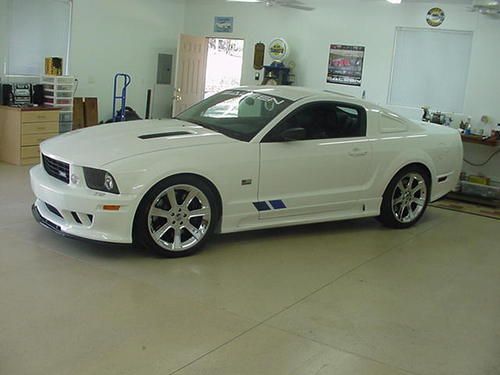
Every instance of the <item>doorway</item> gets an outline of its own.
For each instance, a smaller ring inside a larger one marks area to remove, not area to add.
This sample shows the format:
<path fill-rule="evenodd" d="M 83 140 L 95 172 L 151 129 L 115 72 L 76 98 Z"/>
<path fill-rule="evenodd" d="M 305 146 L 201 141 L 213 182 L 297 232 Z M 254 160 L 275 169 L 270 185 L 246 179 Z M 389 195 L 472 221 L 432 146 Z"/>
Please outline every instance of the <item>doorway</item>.
<path fill-rule="evenodd" d="M 216 93 L 231 88 L 236 87 L 241 85 L 242 70 L 243 62 L 243 56 L 244 40 L 238 39 L 216 38 L 207 38 L 208 48 L 204 98 L 210 97 Z"/>

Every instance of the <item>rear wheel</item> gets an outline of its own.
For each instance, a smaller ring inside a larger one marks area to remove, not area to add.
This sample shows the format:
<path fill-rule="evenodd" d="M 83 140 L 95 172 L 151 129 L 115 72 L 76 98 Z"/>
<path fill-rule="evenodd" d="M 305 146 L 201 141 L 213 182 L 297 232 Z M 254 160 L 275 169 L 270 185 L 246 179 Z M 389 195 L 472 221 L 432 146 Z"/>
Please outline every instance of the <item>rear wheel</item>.
<path fill-rule="evenodd" d="M 215 224 L 219 217 L 216 197 L 210 186 L 203 181 L 190 176 L 168 178 L 161 182 L 149 191 L 141 203 L 136 219 L 136 238 L 146 247 L 153 250 L 163 256 L 170 257 L 180 257 L 190 255 L 199 250 L 213 232 Z"/>
<path fill-rule="evenodd" d="M 381 209 L 381 214 L 378 219 L 386 226 L 394 228 L 407 228 L 418 222 L 424 213 L 428 204 L 430 192 L 430 179 L 427 172 L 424 169 L 417 166 L 411 166 L 400 171 L 390 182 L 384 194 Z"/>

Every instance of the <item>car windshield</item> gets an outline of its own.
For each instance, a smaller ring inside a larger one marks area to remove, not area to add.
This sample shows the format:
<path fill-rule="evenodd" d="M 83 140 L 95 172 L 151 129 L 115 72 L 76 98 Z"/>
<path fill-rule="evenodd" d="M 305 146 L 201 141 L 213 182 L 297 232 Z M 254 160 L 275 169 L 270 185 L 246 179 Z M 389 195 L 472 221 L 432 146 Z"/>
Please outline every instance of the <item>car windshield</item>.
<path fill-rule="evenodd" d="M 221 133 L 236 139 L 248 142 L 256 135 L 274 118 L 290 105 L 292 101 L 283 98 L 255 92 L 240 90 L 228 90 L 217 94 L 191 107 L 176 117 L 177 119 L 197 124 L 204 127 Z"/>

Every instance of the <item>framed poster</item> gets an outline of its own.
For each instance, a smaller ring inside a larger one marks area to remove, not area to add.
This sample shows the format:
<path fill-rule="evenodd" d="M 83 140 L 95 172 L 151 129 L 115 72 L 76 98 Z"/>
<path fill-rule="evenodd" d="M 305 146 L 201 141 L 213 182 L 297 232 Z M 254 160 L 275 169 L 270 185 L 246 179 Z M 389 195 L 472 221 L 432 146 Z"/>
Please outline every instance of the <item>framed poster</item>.
<path fill-rule="evenodd" d="M 350 46 L 346 45 L 332 44 L 330 47 L 327 81 L 329 83 L 341 84 L 355 86 L 361 86 L 363 66 L 365 51 L 365 47 L 361 46 Z"/>
<path fill-rule="evenodd" d="M 233 31 L 234 19 L 233 17 L 228 17 L 216 16 L 214 22 L 214 32 L 232 33 Z"/>

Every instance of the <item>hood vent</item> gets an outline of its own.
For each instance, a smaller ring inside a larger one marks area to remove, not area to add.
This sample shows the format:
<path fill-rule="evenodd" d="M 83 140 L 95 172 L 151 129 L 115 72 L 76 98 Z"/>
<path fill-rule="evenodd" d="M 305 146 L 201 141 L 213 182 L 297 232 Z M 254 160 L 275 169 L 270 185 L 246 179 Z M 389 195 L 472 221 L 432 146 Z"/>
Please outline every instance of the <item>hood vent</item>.
<path fill-rule="evenodd" d="M 186 131 L 178 131 L 176 132 L 171 132 L 159 133 L 143 135 L 139 136 L 138 138 L 145 140 L 150 139 L 179 136 L 184 135 L 190 135 L 194 134 Z"/>

